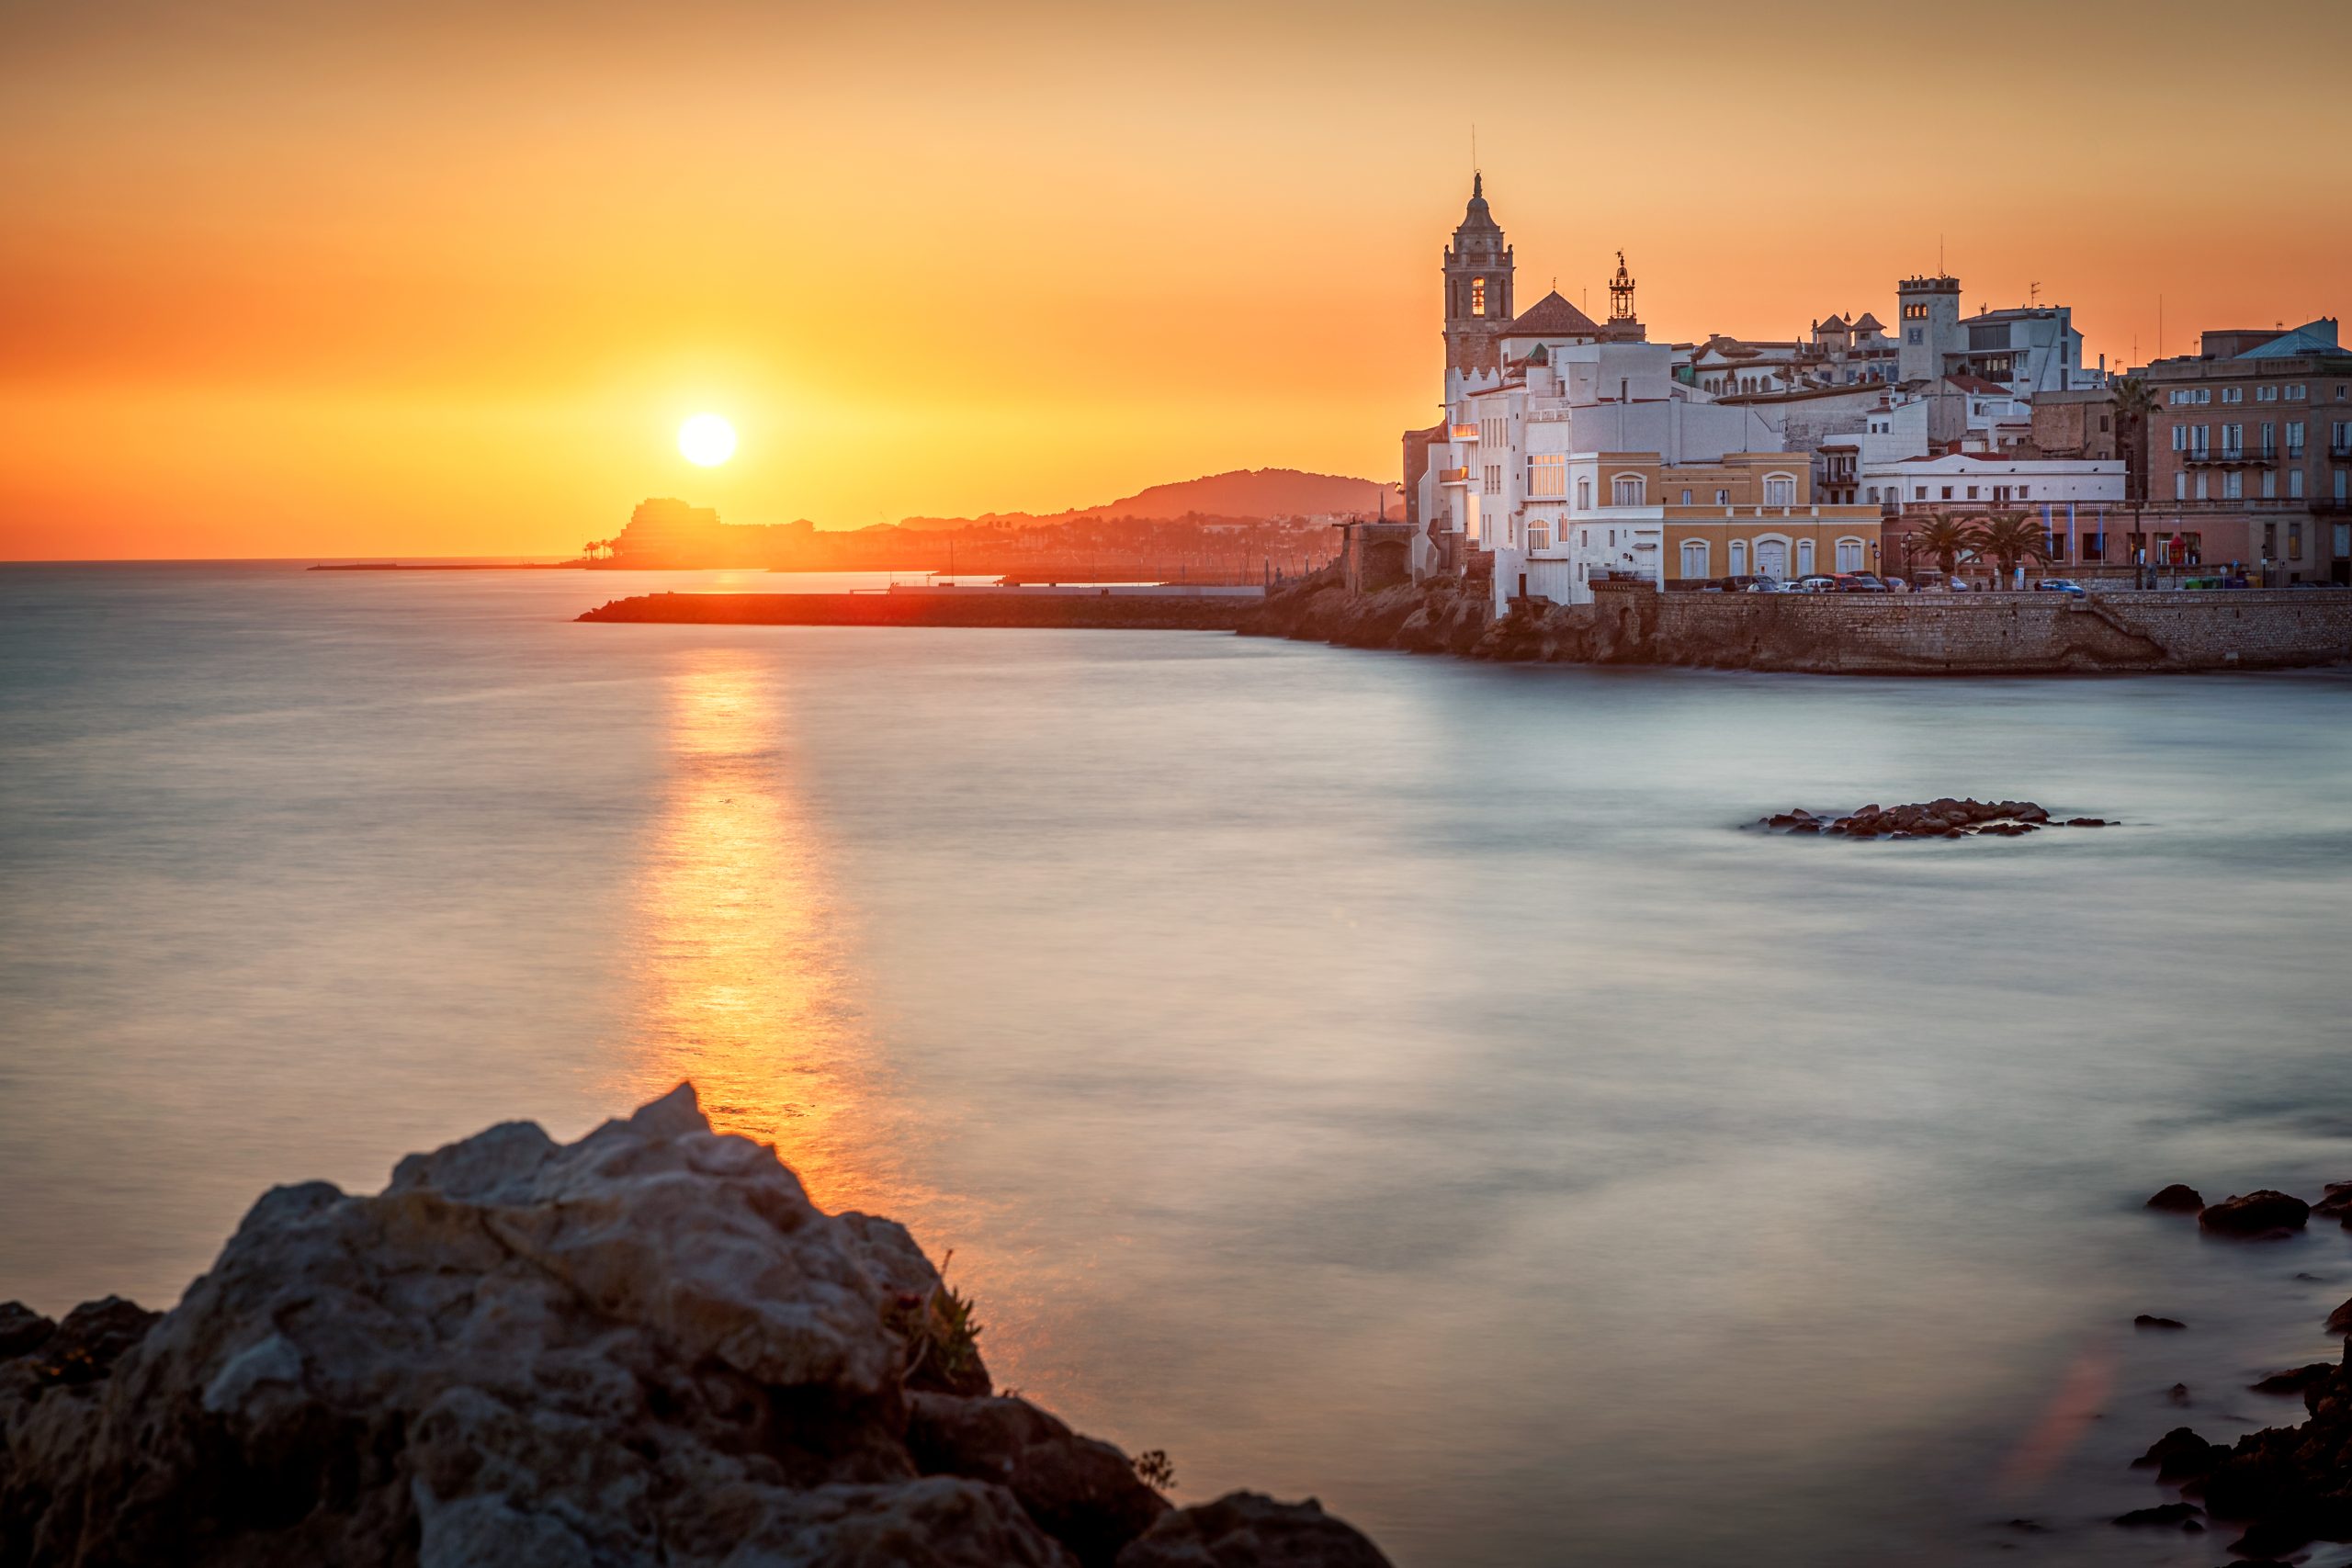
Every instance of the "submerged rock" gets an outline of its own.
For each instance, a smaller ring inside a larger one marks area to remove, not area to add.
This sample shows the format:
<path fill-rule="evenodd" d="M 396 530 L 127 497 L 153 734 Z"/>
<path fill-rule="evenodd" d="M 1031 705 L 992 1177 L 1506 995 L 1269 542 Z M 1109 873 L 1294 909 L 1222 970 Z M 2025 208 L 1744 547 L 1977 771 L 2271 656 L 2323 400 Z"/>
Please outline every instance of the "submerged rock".
<path fill-rule="evenodd" d="M 1207 1505 L 1170 1512 L 1118 1557 L 1118 1568 L 1388 1568 L 1387 1561 L 1367 1539 L 1340 1520 L 1323 1512 L 1315 1498 L 1300 1504 L 1283 1504 L 1258 1494 L 1240 1491 Z"/>
<path fill-rule="evenodd" d="M 2311 1207 L 2301 1200 L 2273 1190 L 2260 1190 L 2205 1207 L 2199 1215 L 2200 1226 L 2210 1231 L 2241 1237 L 2266 1236 L 2305 1228 Z"/>
<path fill-rule="evenodd" d="M 2135 1327 L 2174 1330 L 2184 1329 L 2187 1325 L 2181 1321 L 2168 1317 L 2143 1314 L 2136 1316 L 2133 1321 Z"/>
<path fill-rule="evenodd" d="M 2336 1369 L 2332 1363 L 2319 1362 L 2269 1375 L 2248 1386 L 2252 1392 L 2284 1395 L 2298 1394 L 2332 1375 Z"/>
<path fill-rule="evenodd" d="M 2166 1186 L 2146 1201 L 2145 1207 L 2165 1212 L 2195 1213 L 2204 1207 L 2203 1200 L 2196 1190 L 2184 1184 L 2176 1183 Z"/>
<path fill-rule="evenodd" d="M 875 1216 L 824 1214 L 766 1146 L 711 1132 L 687 1086 L 565 1146 L 530 1123 L 510 1123 L 401 1163 L 382 1194 L 353 1197 L 320 1181 L 270 1190 L 173 1312 L 159 1315 L 109 1297 L 51 1325 L 24 1309 L 0 1310 L 0 1559 L 11 1562 L 164 1562 L 536 1568 L 537 1564 L 919 1562 L 939 1565 L 1111 1563 L 1167 1511 L 1119 1453 L 1021 1401 L 993 1397 L 967 1319 L 904 1228 Z"/>

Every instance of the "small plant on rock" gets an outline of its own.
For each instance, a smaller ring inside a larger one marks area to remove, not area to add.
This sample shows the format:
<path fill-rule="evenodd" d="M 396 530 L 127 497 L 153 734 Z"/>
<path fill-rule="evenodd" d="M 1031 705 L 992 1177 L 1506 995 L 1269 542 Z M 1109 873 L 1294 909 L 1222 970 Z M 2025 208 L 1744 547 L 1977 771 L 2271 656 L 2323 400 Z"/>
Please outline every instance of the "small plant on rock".
<path fill-rule="evenodd" d="M 1176 1484 L 1176 1476 L 1171 1461 L 1164 1450 L 1156 1449 L 1136 1453 L 1130 1461 L 1137 1478 L 1157 1491 L 1163 1493 L 1170 1492 Z"/>
<path fill-rule="evenodd" d="M 954 1256 L 952 1248 L 943 1260 L 940 1283 L 924 1294 L 899 1295 L 889 1315 L 891 1325 L 907 1342 L 910 1356 L 900 1382 L 906 1386 L 956 1393 L 986 1392 L 986 1381 L 976 1342 L 981 1330 L 972 1300 L 946 1283 L 944 1275 Z"/>

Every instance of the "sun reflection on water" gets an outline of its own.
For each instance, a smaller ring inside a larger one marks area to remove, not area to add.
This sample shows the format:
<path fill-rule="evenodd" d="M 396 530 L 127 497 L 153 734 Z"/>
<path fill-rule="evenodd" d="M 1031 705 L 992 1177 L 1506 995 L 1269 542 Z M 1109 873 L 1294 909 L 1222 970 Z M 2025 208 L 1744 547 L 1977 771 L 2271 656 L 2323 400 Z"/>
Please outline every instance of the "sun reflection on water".
<path fill-rule="evenodd" d="M 743 650 L 702 650 L 669 682 L 672 783 L 640 881 L 637 973 L 639 1000 L 625 1088 L 642 1100 L 690 1077 L 714 1126 L 773 1145 L 821 1207 L 898 1213 L 908 1198 L 892 1140 L 885 1135 L 874 1047 L 859 1011 L 850 954 L 818 838 L 794 789 L 787 696 L 782 676 Z"/>

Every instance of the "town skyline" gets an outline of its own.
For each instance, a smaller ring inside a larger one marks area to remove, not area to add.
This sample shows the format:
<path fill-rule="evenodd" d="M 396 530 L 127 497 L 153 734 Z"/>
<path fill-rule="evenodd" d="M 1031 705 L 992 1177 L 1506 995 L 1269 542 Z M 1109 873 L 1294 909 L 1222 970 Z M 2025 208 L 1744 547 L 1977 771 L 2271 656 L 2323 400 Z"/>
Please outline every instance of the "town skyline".
<path fill-rule="evenodd" d="M 1552 286 L 1598 316 L 1617 251 L 1628 253 L 1654 341 L 1798 336 L 1828 312 L 1888 314 L 1897 277 L 1941 269 L 1962 279 L 1964 310 L 2060 302 L 2110 368 L 2191 351 L 2202 330 L 2284 326 L 2334 312 L 2352 217 L 2311 198 L 2304 167 L 2265 115 L 2341 125 L 2345 108 L 2237 109 L 2207 89 L 2267 61 L 2273 40 L 2168 27 L 2172 8 L 2079 7 L 2061 18 L 1996 5 L 1969 29 L 1828 4 L 1772 19 L 1704 5 L 1674 20 L 1501 8 L 1493 62 L 1572 85 L 1579 110 L 1564 132 L 1555 97 L 1507 90 L 1411 94 L 1413 28 L 1347 28 L 1315 8 L 1270 18 L 1204 6 L 1166 28 L 1034 6 L 980 22 L 927 10 L 821 18 L 702 5 L 664 24 L 594 9 L 553 44 L 526 22 L 467 29 L 454 12 L 360 10 L 329 20 L 259 5 L 206 21 L 157 7 L 144 30 L 64 15 L 11 17 L 0 80 L 20 219 L 0 243 L 8 341 L 0 356 L 0 556 L 16 558 L 566 553 L 642 496 L 677 492 L 737 520 L 853 528 L 906 516 L 1064 511 L 1191 476 L 1268 467 L 1395 479 L 1395 431 L 1435 415 L 1437 259 L 1476 160 L 1509 224 L 1527 301 Z M 708 407 L 732 419 L 744 444 L 723 471 L 690 470 L 671 446 L 679 419 Z M 1939 49 L 1951 51 L 1951 85 L 1917 88 L 1939 112 L 1853 118 Z M 2320 43 L 2346 31 L 2340 12 L 2290 5 L 2278 27 Z M 1979 29 L 2034 41 L 1973 75 L 1962 62 Z M 2288 224 L 2213 223 L 2199 217 L 2225 186 L 2232 211 L 2290 213 Z"/>

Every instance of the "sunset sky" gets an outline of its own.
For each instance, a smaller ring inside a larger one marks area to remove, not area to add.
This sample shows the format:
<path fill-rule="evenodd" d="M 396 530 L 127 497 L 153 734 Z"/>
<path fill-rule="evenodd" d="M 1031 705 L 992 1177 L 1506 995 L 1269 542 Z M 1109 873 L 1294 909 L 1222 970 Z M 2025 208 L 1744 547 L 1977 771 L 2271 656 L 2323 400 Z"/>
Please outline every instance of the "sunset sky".
<path fill-rule="evenodd" d="M 616 531 L 639 498 L 678 493 L 737 521 L 854 526 L 908 514 L 1061 509 L 1222 468 L 1281 466 L 1391 478 L 1401 428 L 1430 420 L 1440 368 L 1438 255 L 1468 193 L 1473 122 L 1490 198 L 1518 253 L 1522 305 L 1549 286 L 1596 301 L 1622 245 L 1653 338 L 1793 334 L 1828 310 L 1892 312 L 1892 280 L 1946 258 L 1970 309 L 2041 299 L 2073 305 L 2090 355 L 2146 358 L 2188 348 L 2199 327 L 2294 322 L 2352 307 L 2352 209 L 2342 194 L 2352 6 L 2284 0 L 2228 26 L 2206 5 L 1523 4 L 1362 5 L 231 4 L 0 6 L 0 558 L 565 553 Z M 678 423 L 706 409 L 732 420 L 742 446 L 724 468 L 693 468 L 675 450 Z"/>

